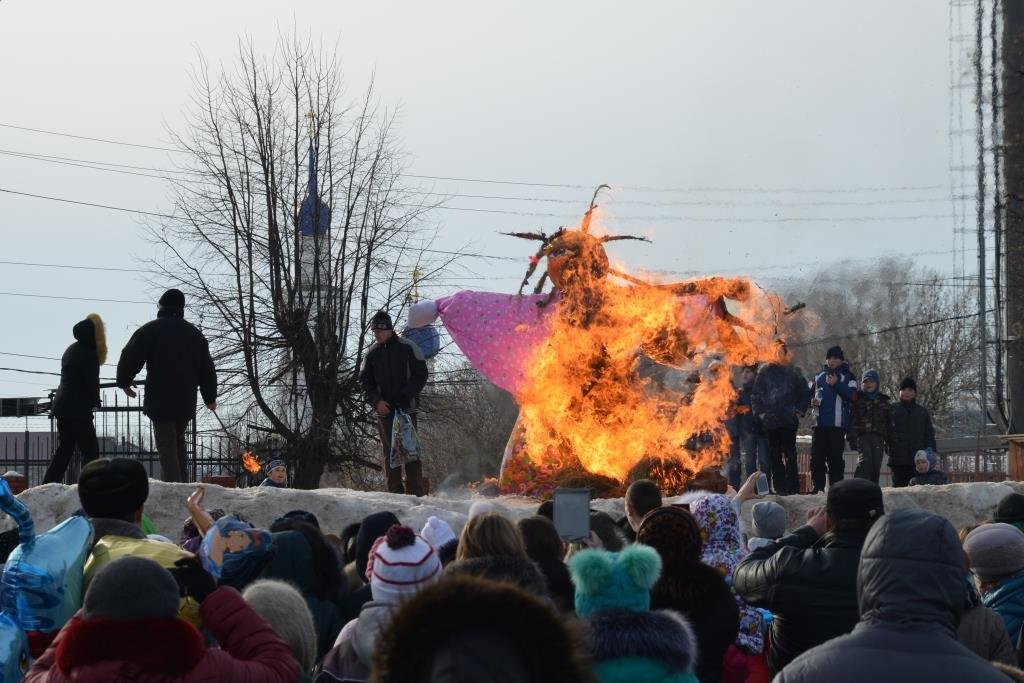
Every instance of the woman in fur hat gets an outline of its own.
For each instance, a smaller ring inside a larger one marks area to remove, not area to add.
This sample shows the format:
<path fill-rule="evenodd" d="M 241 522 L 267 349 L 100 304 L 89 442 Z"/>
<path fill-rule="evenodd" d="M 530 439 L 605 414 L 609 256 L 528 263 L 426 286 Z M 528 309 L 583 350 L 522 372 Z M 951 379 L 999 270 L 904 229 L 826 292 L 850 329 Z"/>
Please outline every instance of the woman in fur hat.
<path fill-rule="evenodd" d="M 50 410 L 57 420 L 58 444 L 44 478 L 43 483 L 61 482 L 76 445 L 82 453 L 83 465 L 98 457 L 98 444 L 93 418 L 93 410 L 100 406 L 99 379 L 100 366 L 106 361 L 107 350 L 104 325 L 100 315 L 93 313 L 73 326 L 74 341 L 65 351 L 61 360 L 61 379 Z"/>

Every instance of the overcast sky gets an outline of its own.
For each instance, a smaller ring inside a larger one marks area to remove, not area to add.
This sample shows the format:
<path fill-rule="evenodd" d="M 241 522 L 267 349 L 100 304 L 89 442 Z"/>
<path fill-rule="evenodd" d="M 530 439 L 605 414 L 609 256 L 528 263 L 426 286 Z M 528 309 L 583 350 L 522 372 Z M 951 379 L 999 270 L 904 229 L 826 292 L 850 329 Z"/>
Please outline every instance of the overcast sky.
<path fill-rule="evenodd" d="M 611 255 L 629 266 L 653 270 L 749 273 L 763 280 L 812 272 L 827 261 L 904 254 L 937 270 L 952 270 L 954 239 L 950 185 L 950 21 L 947 3 L 932 0 L 847 3 L 797 2 L 523 2 L 499 6 L 481 2 L 276 2 L 228 0 L 171 3 L 2 0 L 0 9 L 0 123 L 152 145 L 168 145 L 167 128 L 180 128 L 198 50 L 215 66 L 233 64 L 239 34 L 246 33 L 269 54 L 279 29 L 297 28 L 338 46 L 347 82 L 356 94 L 374 73 L 381 101 L 401 110 L 399 133 L 413 174 L 577 186 L 613 185 L 611 230 L 647 234 L 655 244 L 615 244 Z M 0 264 L 0 353 L 60 357 L 75 322 L 94 309 L 108 321 L 112 363 L 132 330 L 155 314 L 155 305 L 30 298 L 9 293 L 152 302 L 154 294 L 136 274 Z M 456 198 L 431 218 L 441 228 L 437 248 L 522 257 L 521 262 L 467 260 L 464 267 L 488 279 L 442 283 L 431 292 L 438 295 L 470 287 L 514 292 L 532 246 L 497 234 L 498 230 L 555 229 L 585 209 L 591 189 L 437 180 L 427 184 L 440 192 L 522 198 L 529 200 Z M 172 164 L 170 153 L 0 128 L 0 188 L 151 211 L 167 210 L 167 189 L 161 180 L 46 163 L 5 154 L 12 151 L 162 168 Z M 0 261 L 130 268 L 153 253 L 134 215 L 0 193 Z M 44 395 L 57 379 L 1 370 L 0 396 Z M 0 355 L 0 367 L 59 371 L 57 361 Z M 458 207 L 557 216 L 467 212 Z"/>

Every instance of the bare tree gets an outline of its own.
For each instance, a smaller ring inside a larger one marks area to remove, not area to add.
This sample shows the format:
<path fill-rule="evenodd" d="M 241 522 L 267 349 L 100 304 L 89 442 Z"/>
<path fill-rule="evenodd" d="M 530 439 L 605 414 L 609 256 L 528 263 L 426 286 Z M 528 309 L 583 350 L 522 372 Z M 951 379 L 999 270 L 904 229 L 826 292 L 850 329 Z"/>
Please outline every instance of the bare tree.
<path fill-rule="evenodd" d="M 914 377 L 919 385 L 919 400 L 934 414 L 949 414 L 954 411 L 965 411 L 977 408 L 978 348 L 976 290 L 959 282 L 915 266 L 911 260 L 888 258 L 867 267 L 846 263 L 829 266 L 799 283 L 790 283 L 790 296 L 807 301 L 807 311 L 791 343 L 796 363 L 810 373 L 822 364 L 826 349 L 835 344 L 841 345 L 847 358 L 858 374 L 872 367 L 880 372 L 882 391 L 895 394 L 902 377 Z"/>
<path fill-rule="evenodd" d="M 236 68 L 213 76 L 203 60 L 194 73 L 194 93 L 186 129 L 174 138 L 189 159 L 182 165 L 186 180 L 174 183 L 175 218 L 150 227 L 152 234 L 165 253 L 153 262 L 162 272 L 161 282 L 174 281 L 201 309 L 201 324 L 210 341 L 228 396 L 249 426 L 284 440 L 296 487 L 315 488 L 327 463 L 379 466 L 360 455 L 376 431 L 374 419 L 361 397 L 357 376 L 367 344 L 367 320 L 381 307 L 397 313 L 405 302 L 414 269 L 428 278 L 448 263 L 424 260 L 422 220 L 428 209 L 401 180 L 402 160 L 394 140 L 394 115 L 379 106 L 371 85 L 360 99 L 345 101 L 336 56 L 302 38 L 282 36 L 272 57 L 259 55 L 251 42 L 240 41 Z"/>

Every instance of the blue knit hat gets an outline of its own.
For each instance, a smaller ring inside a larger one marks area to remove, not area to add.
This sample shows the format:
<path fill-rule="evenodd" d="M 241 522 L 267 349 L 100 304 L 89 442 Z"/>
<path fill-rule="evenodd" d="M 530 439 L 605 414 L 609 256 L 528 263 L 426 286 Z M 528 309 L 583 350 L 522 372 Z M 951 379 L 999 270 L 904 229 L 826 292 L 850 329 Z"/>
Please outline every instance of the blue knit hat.
<path fill-rule="evenodd" d="M 877 384 L 880 384 L 880 376 L 877 370 L 871 369 L 867 369 L 863 374 L 862 378 L 862 382 L 873 381 Z"/>
<path fill-rule="evenodd" d="M 569 562 L 569 567 L 575 587 L 575 606 L 577 614 L 584 618 L 596 613 L 617 609 L 643 613 L 650 609 L 650 591 L 661 575 L 661 559 L 655 549 L 636 543 L 618 553 L 588 549 L 573 555 Z"/>

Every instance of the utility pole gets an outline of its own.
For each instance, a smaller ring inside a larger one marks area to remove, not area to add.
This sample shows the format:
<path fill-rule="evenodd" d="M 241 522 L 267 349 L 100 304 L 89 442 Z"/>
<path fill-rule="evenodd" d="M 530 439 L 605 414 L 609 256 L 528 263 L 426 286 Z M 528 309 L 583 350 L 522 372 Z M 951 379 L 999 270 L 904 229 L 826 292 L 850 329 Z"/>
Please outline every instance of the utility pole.
<path fill-rule="evenodd" d="M 1004 242 L 1005 308 L 1004 324 L 1006 329 L 1006 384 L 1008 399 L 1009 433 L 1019 433 L 1024 430 L 1024 2 L 1002 2 L 1003 20 L 1002 63 L 1002 119 L 1003 123 L 1002 146 L 1004 187 L 995 189 L 1004 196 L 1005 222 Z"/>
<path fill-rule="evenodd" d="M 976 42 L 973 63 L 975 74 L 975 101 L 977 158 L 976 177 L 977 181 L 976 210 L 978 253 L 978 310 L 979 364 L 979 407 L 981 415 L 981 435 L 987 432 L 988 417 L 987 385 L 988 375 L 987 305 L 986 290 L 986 237 L 985 232 L 986 184 L 984 108 L 983 92 L 984 86 L 984 70 L 982 59 L 984 52 L 984 2 L 978 0 L 976 7 Z"/>

